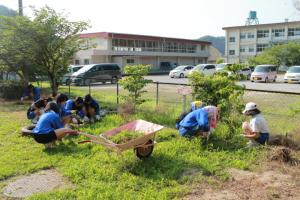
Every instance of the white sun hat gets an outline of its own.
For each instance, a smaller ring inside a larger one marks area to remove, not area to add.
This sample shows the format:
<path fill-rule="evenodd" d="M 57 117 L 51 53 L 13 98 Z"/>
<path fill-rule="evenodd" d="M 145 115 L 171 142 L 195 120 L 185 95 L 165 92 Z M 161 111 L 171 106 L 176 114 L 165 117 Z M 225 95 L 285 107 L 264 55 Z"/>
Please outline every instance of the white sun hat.
<path fill-rule="evenodd" d="M 249 111 L 257 109 L 257 105 L 253 102 L 248 102 L 250 103 L 247 103 L 243 112 L 244 115 L 247 111 Z"/>

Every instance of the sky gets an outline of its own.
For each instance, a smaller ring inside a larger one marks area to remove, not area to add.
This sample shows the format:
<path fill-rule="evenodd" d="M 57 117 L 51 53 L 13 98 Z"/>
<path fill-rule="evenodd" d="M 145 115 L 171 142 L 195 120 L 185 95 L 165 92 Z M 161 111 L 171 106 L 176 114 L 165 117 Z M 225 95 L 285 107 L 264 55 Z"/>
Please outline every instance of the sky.
<path fill-rule="evenodd" d="M 26 16 L 32 16 L 32 11 L 30 6 L 37 8 L 47 5 L 58 11 L 61 11 L 67 14 L 70 20 L 83 21 L 89 21 L 91 26 L 86 32 L 109 32 L 126 33 L 148 35 L 180 38 L 195 39 L 205 35 L 222 36 L 226 34 L 221 27 L 244 25 L 248 16 L 250 10 L 256 10 L 260 24 L 282 22 L 287 18 L 291 21 L 300 20 L 300 11 L 297 12 L 293 5 L 293 0 L 85 0 L 81 1 L 61 0 L 23 0 L 24 12 Z M 18 10 L 18 0 L 0 0 L 0 5 L 4 5 L 12 9 Z"/>

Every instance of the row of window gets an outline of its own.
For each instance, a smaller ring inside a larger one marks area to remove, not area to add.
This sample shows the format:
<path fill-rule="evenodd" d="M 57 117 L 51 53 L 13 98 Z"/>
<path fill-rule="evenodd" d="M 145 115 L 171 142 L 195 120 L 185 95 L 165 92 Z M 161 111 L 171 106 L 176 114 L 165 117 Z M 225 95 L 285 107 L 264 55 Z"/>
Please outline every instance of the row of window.
<path fill-rule="evenodd" d="M 261 52 L 265 50 L 265 49 L 269 47 L 269 44 L 257 44 L 256 48 L 256 52 Z M 249 53 L 254 52 L 255 52 L 255 48 L 253 47 L 246 47 L 242 46 L 240 49 L 240 52 L 243 53 L 247 52 L 247 49 Z M 235 55 L 235 50 L 229 50 L 229 55 Z"/>
<path fill-rule="evenodd" d="M 286 32 L 284 28 L 279 28 L 281 29 L 272 29 L 272 37 L 284 37 Z M 258 30 L 257 33 L 257 38 L 268 38 L 270 34 L 270 30 L 266 29 L 264 30 Z M 253 32 L 250 32 L 246 33 L 242 33 L 240 34 L 240 38 L 241 40 L 246 39 L 253 39 L 255 38 L 255 34 Z M 289 28 L 288 31 L 288 36 L 300 36 L 300 28 Z M 229 37 L 229 42 L 236 42 L 236 38 L 234 37 Z"/>
<path fill-rule="evenodd" d="M 75 63 L 73 64 L 78 65 L 80 65 L 81 64 L 80 61 L 81 60 L 75 59 Z M 84 59 L 84 64 L 83 62 L 84 65 L 88 65 L 89 63 L 89 59 Z"/>
<path fill-rule="evenodd" d="M 196 51 L 197 45 L 188 43 L 167 42 L 163 41 L 153 41 L 137 40 L 117 39 L 112 39 L 112 50 L 117 51 L 148 51 L 165 52 L 169 52 L 190 53 L 196 53 Z M 206 51 L 207 49 L 206 45 L 201 45 L 200 47 L 201 51 Z"/>

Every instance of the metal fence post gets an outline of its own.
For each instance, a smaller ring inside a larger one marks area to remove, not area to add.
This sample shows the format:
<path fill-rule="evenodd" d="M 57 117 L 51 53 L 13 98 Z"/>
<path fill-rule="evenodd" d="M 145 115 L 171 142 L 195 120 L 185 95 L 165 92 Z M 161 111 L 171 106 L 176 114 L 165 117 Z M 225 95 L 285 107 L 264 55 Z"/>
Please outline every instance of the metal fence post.
<path fill-rule="evenodd" d="M 68 84 L 68 88 L 69 98 L 71 95 L 71 88 L 70 87 L 71 83 Z"/>
<path fill-rule="evenodd" d="M 91 96 L 91 84 L 89 80 L 89 93 Z"/>
<path fill-rule="evenodd" d="M 158 106 L 159 98 L 159 82 L 156 82 L 156 106 Z"/>
<path fill-rule="evenodd" d="M 119 84 L 117 79 L 117 105 L 119 105 Z"/>

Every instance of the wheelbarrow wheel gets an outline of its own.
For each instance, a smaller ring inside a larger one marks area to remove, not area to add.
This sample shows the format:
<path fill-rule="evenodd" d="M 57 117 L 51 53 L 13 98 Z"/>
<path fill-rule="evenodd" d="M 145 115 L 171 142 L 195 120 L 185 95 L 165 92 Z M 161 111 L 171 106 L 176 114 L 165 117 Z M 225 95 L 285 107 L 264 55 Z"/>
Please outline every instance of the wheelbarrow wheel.
<path fill-rule="evenodd" d="M 35 127 L 35 125 L 28 125 L 30 126 L 26 126 L 21 129 L 21 132 L 23 136 L 31 136 L 32 135 L 32 131 Z"/>
<path fill-rule="evenodd" d="M 154 147 L 153 143 L 154 144 L 155 143 L 151 140 L 150 140 L 144 145 L 149 145 L 151 146 L 143 147 L 138 147 L 134 149 L 137 157 L 140 159 L 143 159 L 148 157 L 152 154 Z"/>

